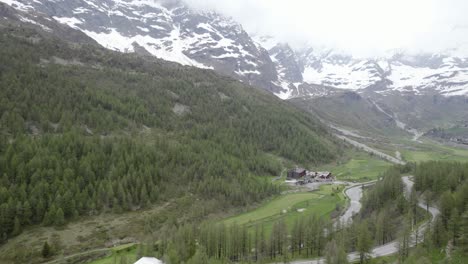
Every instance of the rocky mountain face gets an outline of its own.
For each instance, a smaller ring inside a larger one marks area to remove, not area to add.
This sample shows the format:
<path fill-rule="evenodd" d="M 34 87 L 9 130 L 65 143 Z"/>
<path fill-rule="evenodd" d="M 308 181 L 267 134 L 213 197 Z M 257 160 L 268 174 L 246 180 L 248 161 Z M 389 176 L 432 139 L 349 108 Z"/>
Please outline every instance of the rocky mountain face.
<path fill-rule="evenodd" d="M 187 6 L 182 2 L 177 0 L 55 0 L 51 1 L 39 0 L 0 0 L 16 8 L 29 13 L 41 13 L 73 28 L 82 31 L 106 48 L 122 52 L 138 52 L 185 65 L 211 69 L 224 74 L 232 76 L 254 86 L 258 86 L 275 93 L 285 92 L 282 87 L 274 84 L 278 81 L 276 69 L 267 51 L 254 43 L 248 34 L 243 30 L 242 26 L 231 19 L 212 12 L 204 12 L 192 9 Z"/>
<path fill-rule="evenodd" d="M 384 58 L 360 59 L 332 51 L 321 52 L 311 49 L 295 50 L 289 45 L 276 40 L 272 37 L 249 35 L 238 22 L 217 13 L 201 11 L 192 8 L 180 0 L 0 0 L 5 3 L 29 14 L 31 23 L 45 24 L 36 14 L 43 14 L 46 18 L 55 20 L 74 29 L 82 31 L 101 45 L 107 48 L 122 52 L 136 52 L 187 65 L 210 69 L 231 76 L 251 85 L 265 89 L 284 99 L 299 97 L 320 97 L 333 95 L 340 90 L 351 90 L 361 94 L 371 94 L 375 96 L 386 96 L 392 94 L 423 95 L 468 96 L 468 59 L 452 57 L 439 54 L 419 55 L 397 54 Z"/>
<path fill-rule="evenodd" d="M 396 54 L 388 58 L 372 59 L 357 59 L 350 56 L 336 54 L 332 52 L 317 55 L 310 51 L 305 53 L 301 58 L 304 64 L 304 82 L 320 84 L 360 92 L 373 91 L 382 95 L 396 94 L 430 95 L 434 94 L 448 96 L 468 95 L 468 60 L 463 58 L 457 58 L 439 54 L 419 55 Z"/>
<path fill-rule="evenodd" d="M 79 44 L 97 44 L 92 38 L 83 37 L 83 33 L 68 26 L 58 23 L 52 19 L 48 17 L 43 16 L 39 16 L 28 12 L 22 12 L 15 9 L 7 5 L 0 3 L 0 24 L 1 28 L 3 23 L 14 25 L 19 27 L 26 25 L 33 27 L 37 27 L 41 29 L 39 32 L 43 34 L 49 35 L 60 36 L 63 40 L 74 43 Z M 32 38 L 31 37 L 30 42 L 35 42 L 39 40 Z"/>

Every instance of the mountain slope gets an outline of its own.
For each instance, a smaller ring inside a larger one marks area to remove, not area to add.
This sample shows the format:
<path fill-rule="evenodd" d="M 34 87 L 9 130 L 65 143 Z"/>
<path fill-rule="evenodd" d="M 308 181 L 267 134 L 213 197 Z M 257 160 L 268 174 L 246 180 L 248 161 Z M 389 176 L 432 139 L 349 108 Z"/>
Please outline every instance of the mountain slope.
<path fill-rule="evenodd" d="M 181 0 L 66 0 L 43 1 L 39 0 L 0 0 L 18 9 L 32 13 L 42 13 L 59 22 L 84 32 L 104 47 L 122 52 L 136 52 L 187 65 L 210 69 L 231 76 L 244 82 L 268 90 L 283 99 L 314 95 L 315 89 L 305 88 L 310 85 L 332 87 L 360 92 L 369 89 L 377 91 L 383 96 L 391 93 L 423 95 L 434 94 L 446 96 L 463 96 L 468 94 L 468 60 L 441 54 L 426 54 L 412 55 L 399 52 L 384 58 L 355 58 L 350 55 L 331 50 L 319 51 L 310 48 L 295 50 L 285 43 L 268 36 L 249 35 L 240 24 L 229 18 L 217 13 L 200 11 L 192 8 Z M 323 96 L 321 91 L 317 96 Z"/>
<path fill-rule="evenodd" d="M 204 12 L 196 10 L 190 8 L 181 1 L 174 0 L 168 1 L 160 0 L 156 1 L 144 0 L 110 0 L 100 1 L 94 0 L 50 1 L 25 0 L 21 1 L 2 0 L 22 10 L 34 13 L 39 12 L 47 15 L 59 22 L 80 30 L 95 40 L 104 47 L 122 52 L 140 52 L 152 55 L 162 59 L 201 68 L 214 69 L 218 72 L 235 77 L 249 84 L 261 87 L 275 93 L 280 92 L 282 88 L 273 84 L 277 79 L 276 70 L 267 53 L 263 48 L 256 46 L 248 34 L 243 30 L 242 26 L 231 19 L 212 12 Z"/>
<path fill-rule="evenodd" d="M 23 227 L 31 224 L 60 225 L 79 216 L 110 212 L 118 213 L 146 208 L 169 201 L 188 199 L 194 203 L 181 202 L 171 213 L 181 223 L 202 218 L 207 214 L 218 212 L 260 201 L 279 192 L 278 187 L 262 176 L 279 174 L 281 169 L 279 157 L 301 164 L 329 162 L 339 153 L 339 144 L 318 121 L 268 93 L 245 85 L 231 78 L 219 75 L 210 70 L 198 69 L 135 54 L 123 54 L 102 48 L 85 35 L 78 32 L 76 36 L 81 42 L 68 42 L 39 25 L 21 21 L 23 14 L 0 4 L 0 61 L 0 195 L 0 232 L 3 239 L 17 235 Z M 157 227 L 175 223 L 171 219 L 161 219 Z M 0 254 L 1 261 L 12 256 L 8 254 Z M 109 242 L 100 239 L 91 243 Z"/>
<path fill-rule="evenodd" d="M 375 102 L 387 109 L 393 119 L 402 118 L 404 124 L 412 124 L 412 129 L 429 130 L 439 126 L 450 127 L 457 121 L 463 121 L 466 107 L 463 97 L 468 93 L 468 63 L 466 59 L 437 54 L 433 55 L 411 55 L 403 53 L 397 53 L 386 58 L 361 59 L 332 50 L 320 51 L 312 49 L 295 50 L 289 45 L 267 36 L 250 35 L 243 30 L 242 26 L 231 19 L 216 13 L 192 9 L 182 1 L 108 0 L 104 1 L 84 0 L 63 1 L 1 0 L 18 9 L 27 11 L 23 16 L 22 22 L 39 25 L 55 31 L 46 25 L 56 21 L 83 32 L 104 47 L 122 52 L 129 52 L 153 56 L 187 65 L 210 69 L 235 78 L 247 84 L 265 89 L 273 93 L 282 99 L 299 98 L 308 99 L 339 96 L 344 89 L 354 91 L 367 100 Z M 338 115 L 346 116 L 348 110 L 344 104 L 334 109 L 342 109 L 341 113 L 336 111 L 334 120 L 339 120 Z M 442 96 L 448 99 L 434 99 L 448 104 L 431 104 L 432 96 Z M 361 110 L 370 108 L 363 104 Z M 325 114 L 328 108 L 319 110 Z M 68 37 L 65 31 L 61 36 Z M 386 122 L 384 113 L 382 122 Z M 382 127 L 376 123 L 373 127 Z M 463 98 L 451 99 L 459 96 Z"/>
<path fill-rule="evenodd" d="M 320 97 L 321 98 L 313 97 L 309 98 L 305 97 L 290 99 L 290 102 L 311 113 L 318 116 L 323 120 L 331 124 L 332 127 L 338 126 L 339 128 L 348 129 L 355 131 L 359 131 L 360 135 L 368 137 L 406 135 L 407 133 L 398 127 L 397 122 L 394 117 L 385 112 L 379 105 L 369 99 L 364 98 L 355 92 L 347 91 L 340 91 L 332 96 Z"/>

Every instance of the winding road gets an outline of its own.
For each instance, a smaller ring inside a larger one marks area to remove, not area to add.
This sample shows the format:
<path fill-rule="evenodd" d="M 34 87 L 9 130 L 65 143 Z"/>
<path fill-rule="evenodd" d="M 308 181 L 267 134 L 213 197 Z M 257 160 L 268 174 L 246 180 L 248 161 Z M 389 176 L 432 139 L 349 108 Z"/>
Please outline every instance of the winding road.
<path fill-rule="evenodd" d="M 362 185 L 357 185 L 359 186 L 352 187 L 347 190 L 347 194 L 351 201 L 351 205 L 346 212 L 340 219 L 346 215 L 345 219 L 348 218 L 345 222 L 349 220 L 357 209 L 357 208 L 361 208 L 360 200 L 362 196 Z M 399 241 L 394 241 L 389 243 L 379 246 L 373 248 L 370 256 L 374 258 L 386 256 L 394 254 L 398 252 Z M 411 237 L 410 246 L 414 246 L 416 243 L 416 237 L 418 237 L 418 242 L 421 242 L 423 237 L 422 235 L 425 231 L 430 223 L 429 221 L 422 224 L 417 231 L 419 236 L 416 236 L 416 231 L 412 231 Z M 410 175 L 402 178 L 403 182 L 405 186 L 405 196 L 408 198 L 411 192 L 414 182 L 412 181 Z M 320 257 L 319 259 L 309 260 L 304 260 L 289 262 L 292 264 L 325 264 L 325 259 Z M 348 254 L 348 259 L 351 263 L 359 260 L 359 252 L 352 252 Z M 441 213 L 438 209 L 434 207 L 429 207 L 429 212 L 433 218 L 437 217 Z M 418 205 L 422 208 L 426 210 L 426 205 L 420 202 Z"/>
<path fill-rule="evenodd" d="M 362 205 L 360 201 L 363 195 L 363 190 L 361 185 L 357 185 L 359 186 L 354 186 L 346 190 L 345 193 L 349 198 L 350 199 L 350 203 L 348 208 L 344 214 L 339 218 L 338 222 L 345 224 L 349 223 L 353 216 L 358 213 L 361 209 Z"/>
<path fill-rule="evenodd" d="M 373 185 L 378 181 L 374 180 L 369 182 L 357 184 L 352 184 L 351 187 L 347 188 L 344 192 L 346 196 L 350 199 L 350 202 L 349 206 L 345 212 L 338 220 L 335 224 L 339 222 L 343 225 L 345 225 L 349 224 L 352 219 L 352 217 L 360 211 L 362 207 L 362 205 L 360 201 L 362 199 L 363 193 L 363 187 Z"/>

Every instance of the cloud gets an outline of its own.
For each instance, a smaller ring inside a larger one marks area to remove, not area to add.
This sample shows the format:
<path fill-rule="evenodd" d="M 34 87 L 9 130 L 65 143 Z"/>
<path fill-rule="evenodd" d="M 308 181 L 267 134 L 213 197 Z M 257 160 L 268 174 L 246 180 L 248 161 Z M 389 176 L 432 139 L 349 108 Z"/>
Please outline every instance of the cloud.
<path fill-rule="evenodd" d="M 213 10 L 232 17 L 243 25 L 249 33 L 269 34 L 297 46 L 306 43 L 316 47 L 324 47 L 336 49 L 351 53 L 357 56 L 381 56 L 390 50 L 401 49 L 413 52 L 442 52 L 455 49 L 459 46 L 468 44 L 468 17 L 465 13 L 468 8 L 468 1 L 460 0 L 286 0 L 185 0 L 194 7 L 205 10 Z"/>

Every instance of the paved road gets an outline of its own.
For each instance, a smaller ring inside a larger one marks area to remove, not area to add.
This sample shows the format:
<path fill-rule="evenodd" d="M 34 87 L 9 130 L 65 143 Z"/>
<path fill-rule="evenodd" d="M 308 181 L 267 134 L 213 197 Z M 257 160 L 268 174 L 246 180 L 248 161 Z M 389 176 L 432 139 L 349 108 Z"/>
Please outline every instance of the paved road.
<path fill-rule="evenodd" d="M 394 241 L 387 244 L 376 247 L 374 247 L 370 255 L 374 258 L 386 256 L 394 254 L 398 252 L 398 241 Z M 291 262 L 289 263 L 293 264 L 325 264 L 325 258 L 319 258 L 321 259 L 307 260 L 303 260 Z M 403 178 L 403 182 L 405 186 L 405 196 L 408 197 L 414 184 L 409 176 Z M 423 237 L 422 233 L 423 234 L 430 222 L 426 222 L 420 226 L 418 230 L 418 242 L 421 242 Z M 353 262 L 359 260 L 359 253 L 353 252 L 348 254 L 348 261 Z M 433 219 L 441 213 L 437 208 L 433 207 L 429 207 L 429 211 Z M 411 240 L 410 244 L 411 246 L 415 245 L 416 232 L 411 233 Z M 422 208 L 427 209 L 424 203 L 417 204 Z"/>

